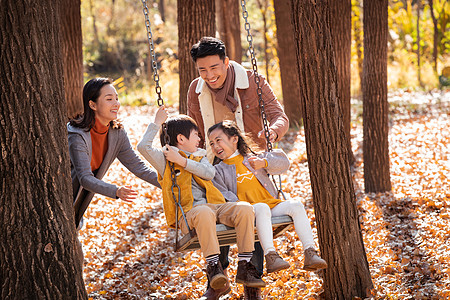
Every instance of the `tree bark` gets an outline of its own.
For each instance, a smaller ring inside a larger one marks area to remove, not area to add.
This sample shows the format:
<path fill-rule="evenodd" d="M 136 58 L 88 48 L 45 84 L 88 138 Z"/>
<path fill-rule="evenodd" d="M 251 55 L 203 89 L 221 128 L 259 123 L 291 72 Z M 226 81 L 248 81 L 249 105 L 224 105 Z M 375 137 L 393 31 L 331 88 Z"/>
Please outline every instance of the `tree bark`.
<path fill-rule="evenodd" d="M 165 4 L 164 0 L 160 0 L 158 4 L 158 7 L 162 22 L 163 22 L 167 21 L 165 19 Z"/>
<path fill-rule="evenodd" d="M 64 77 L 65 96 L 67 107 L 67 114 L 68 120 L 77 114 L 83 112 L 82 96 L 83 80 L 83 65 L 82 42 L 81 17 L 80 8 L 80 0 L 64 0 L 62 2 L 60 14 L 62 50 Z"/>
<path fill-rule="evenodd" d="M 296 61 L 293 28 L 291 22 L 291 16 L 290 5 L 288 1 L 277 1 L 275 0 L 274 3 L 278 48 L 277 47 L 279 62 L 282 88 L 283 100 L 285 111 L 290 121 L 290 124 L 299 127 L 301 123 L 302 113 L 300 102 L 300 95 L 298 83 L 298 72 L 296 68 Z"/>
<path fill-rule="evenodd" d="M 363 84 L 362 82 L 363 94 L 363 148 L 365 192 L 383 192 L 391 190 L 391 186 L 389 168 L 389 154 L 388 135 L 389 131 L 388 120 L 387 79 L 387 50 L 388 28 L 388 0 L 366 0 L 363 7 L 364 19 L 363 25 L 364 37 Z"/>
<path fill-rule="evenodd" d="M 330 1 L 331 21 L 332 26 L 331 26 L 337 71 L 338 87 L 338 96 L 343 118 L 343 122 L 346 142 L 348 151 L 349 163 L 353 164 L 355 160 L 352 150 L 351 141 L 351 60 L 351 0 L 336 0 Z"/>
<path fill-rule="evenodd" d="M 72 202 L 66 122 L 66 105 L 64 100 L 63 71 L 63 63 L 61 52 L 59 3 L 49 0 L 41 0 L 37 6 L 34 0 L 4 0 L 0 14 L 0 87 L 0 122 L 1 126 L 0 137 L 1 156 L 0 165 L 0 220 L 0 273 L 1 299 L 87 299 L 82 274 L 82 254 L 75 227 Z"/>
<path fill-rule="evenodd" d="M 352 178 L 349 165 L 342 116 L 339 110 L 338 97 L 337 71 L 334 61 L 334 53 L 330 27 L 329 3 L 325 1 L 305 0 L 291 0 L 292 18 L 296 44 L 296 51 L 301 99 L 304 115 L 304 123 L 308 161 L 319 242 L 323 258 L 328 262 L 329 266 L 324 272 L 324 299 L 353 299 L 354 296 L 363 298 L 368 297 L 372 284 L 358 217 Z"/>
<path fill-rule="evenodd" d="M 428 0 L 429 5 L 430 7 L 430 11 L 433 23 L 433 30 L 434 28 L 433 35 L 433 65 L 434 71 L 437 76 L 438 73 L 437 66 L 437 62 L 438 42 L 438 22 L 434 13 L 434 11 L 433 0 Z"/>
<path fill-rule="evenodd" d="M 227 51 L 227 55 L 230 59 L 240 63 L 242 62 L 242 47 L 241 43 L 240 22 L 240 13 L 239 2 L 236 0 L 215 0 L 216 12 L 216 18 L 217 30 L 218 30 L 220 39 L 225 43 Z"/>
<path fill-rule="evenodd" d="M 187 114 L 187 94 L 191 81 L 197 77 L 198 77 L 198 72 L 190 56 L 190 48 L 204 36 L 215 36 L 215 0 L 204 0 L 200 1 L 196 0 L 178 0 L 177 5 L 178 15 L 177 19 L 178 27 L 178 36 L 179 74 L 180 78 L 179 97 L 179 109 L 180 113 Z"/>

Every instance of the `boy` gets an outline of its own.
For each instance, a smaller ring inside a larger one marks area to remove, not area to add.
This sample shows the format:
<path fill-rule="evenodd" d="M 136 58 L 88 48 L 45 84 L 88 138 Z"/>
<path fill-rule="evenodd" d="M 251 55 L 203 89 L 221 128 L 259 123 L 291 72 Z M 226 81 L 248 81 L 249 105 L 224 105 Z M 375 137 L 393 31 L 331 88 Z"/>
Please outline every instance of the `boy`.
<path fill-rule="evenodd" d="M 165 107 L 161 106 L 156 113 L 154 123 L 150 123 L 142 139 L 138 145 L 138 151 L 151 163 L 158 173 L 158 179 L 162 187 L 164 211 L 168 225 L 173 228 L 176 224 L 175 215 L 176 205 L 173 200 L 171 187 L 172 183 L 169 162 L 173 162 L 177 175 L 177 182 L 181 196 L 181 202 L 189 227 L 195 229 L 198 237 L 201 249 L 207 263 L 206 271 L 209 284 L 212 289 L 222 291 L 224 295 L 230 291 L 228 280 L 219 261 L 219 245 L 216 233 L 216 221 L 235 228 L 237 237 L 238 256 L 239 260 L 236 278 L 236 282 L 252 287 L 264 287 L 265 283 L 257 274 L 255 267 L 250 261 L 254 247 L 254 215 L 253 208 L 248 203 L 238 202 L 227 202 L 218 189 L 214 187 L 211 181 L 215 174 L 215 168 L 207 161 L 205 149 L 198 149 L 200 139 L 198 134 L 199 130 L 194 120 L 186 115 L 182 115 L 169 119 L 166 124 L 169 138 L 169 145 L 164 144 L 164 133 L 161 133 L 160 138 L 163 149 L 152 148 L 153 141 L 159 129 L 168 117 Z M 188 229 L 179 212 L 179 225 L 183 233 L 187 233 Z"/>

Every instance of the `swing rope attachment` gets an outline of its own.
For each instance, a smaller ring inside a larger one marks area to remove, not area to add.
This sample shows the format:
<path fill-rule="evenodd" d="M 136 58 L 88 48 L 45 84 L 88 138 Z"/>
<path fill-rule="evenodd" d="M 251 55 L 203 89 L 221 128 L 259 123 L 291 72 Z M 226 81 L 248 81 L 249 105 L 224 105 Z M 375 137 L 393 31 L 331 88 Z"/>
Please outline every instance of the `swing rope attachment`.
<path fill-rule="evenodd" d="M 257 86 L 257 90 L 258 100 L 263 126 L 266 143 L 267 151 L 270 152 L 272 151 L 272 142 L 270 141 L 270 137 L 269 124 L 265 110 L 264 101 L 262 97 L 262 89 L 260 85 L 260 76 L 258 73 L 257 62 L 255 53 L 253 45 L 253 38 L 250 31 L 250 24 L 248 21 L 248 12 L 246 8 L 246 0 L 241 0 L 242 13 L 245 23 L 244 27 L 247 33 L 247 39 L 249 46 L 248 50 L 250 55 L 253 70 L 255 75 L 254 80 Z M 280 175 L 276 176 L 272 176 L 272 181 L 273 181 L 278 193 L 278 196 L 282 196 L 286 201 L 286 197 L 282 189 L 282 183 L 281 176 Z M 278 177 L 278 184 L 276 181 L 275 177 Z"/>
<path fill-rule="evenodd" d="M 158 72 L 157 63 L 154 47 L 153 39 L 153 35 L 151 29 L 151 25 L 149 17 L 149 12 L 146 0 L 141 0 L 143 7 L 143 11 L 145 19 L 149 49 L 151 56 L 152 67 L 153 73 L 153 77 L 155 84 L 155 91 L 157 95 L 157 102 L 158 106 L 164 105 L 164 101 L 162 97 L 162 90 L 159 81 L 160 81 Z M 195 236 L 194 231 L 189 227 L 187 219 L 181 204 L 181 191 L 176 179 L 176 172 L 175 167 L 173 162 L 169 162 L 169 166 L 171 174 L 171 178 L 172 184 L 171 189 L 174 202 L 181 212 L 184 220 L 189 231 L 190 236 L 193 237 Z M 163 122 L 162 126 L 162 130 L 164 137 L 164 144 L 169 146 L 170 142 L 170 138 L 167 132 L 167 124 Z M 178 236 L 179 225 L 178 227 L 178 209 L 176 209 L 176 221 L 175 248 L 176 251 L 179 247 Z M 178 192 L 178 197 L 174 194 L 176 189 Z"/>

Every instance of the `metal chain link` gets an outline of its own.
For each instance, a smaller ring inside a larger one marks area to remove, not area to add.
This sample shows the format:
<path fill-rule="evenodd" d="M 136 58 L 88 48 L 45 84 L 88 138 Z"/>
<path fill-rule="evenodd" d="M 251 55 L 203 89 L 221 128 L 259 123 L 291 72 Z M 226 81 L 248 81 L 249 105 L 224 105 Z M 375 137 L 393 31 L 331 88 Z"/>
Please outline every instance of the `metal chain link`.
<path fill-rule="evenodd" d="M 152 64 L 153 73 L 153 77 L 155 84 L 155 90 L 158 97 L 157 102 L 158 106 L 164 105 L 164 101 L 162 97 L 162 91 L 161 87 L 159 83 L 159 77 L 156 57 L 154 49 L 153 36 L 151 29 L 151 25 L 149 17 L 149 12 L 146 0 L 141 0 L 143 7 L 143 11 L 144 15 L 148 41 Z M 194 234 L 188 224 L 184 211 L 181 205 L 181 190 L 176 180 L 176 172 L 175 167 L 173 162 L 169 162 L 169 166 L 171 174 L 171 178 L 172 184 L 171 189 L 174 201 L 179 208 L 185 221 L 190 234 L 193 238 Z M 167 126 L 164 122 L 161 127 L 164 137 L 164 141 L 165 145 L 170 145 L 170 138 L 167 132 Z M 175 249 L 178 250 L 178 209 L 176 209 L 176 226 L 175 245 Z M 178 190 L 178 197 L 175 196 L 175 189 Z"/>
<path fill-rule="evenodd" d="M 260 79 L 257 68 L 257 64 L 256 57 L 253 45 L 253 38 L 250 31 L 250 24 L 248 21 L 248 12 L 246 8 L 246 0 L 241 0 L 242 14 L 245 21 L 244 27 L 247 33 L 247 39 L 249 46 L 249 51 L 251 59 L 252 67 L 255 77 L 255 82 L 257 86 L 257 92 L 259 105 L 261 114 L 266 142 L 267 151 L 270 152 L 272 151 L 272 143 L 270 140 L 270 134 L 268 122 L 267 117 L 265 110 L 264 101 L 262 97 L 262 89 L 260 85 Z M 286 201 L 286 197 L 282 189 L 282 182 L 281 177 L 282 176 L 278 175 L 278 185 L 273 175 L 272 179 L 276 188 L 278 192 L 278 196 L 281 194 Z"/>

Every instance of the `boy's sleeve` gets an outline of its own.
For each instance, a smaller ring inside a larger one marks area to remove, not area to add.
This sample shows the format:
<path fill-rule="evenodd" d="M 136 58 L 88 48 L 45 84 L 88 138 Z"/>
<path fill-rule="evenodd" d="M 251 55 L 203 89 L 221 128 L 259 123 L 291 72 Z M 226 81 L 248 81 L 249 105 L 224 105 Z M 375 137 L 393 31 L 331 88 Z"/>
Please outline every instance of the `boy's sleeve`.
<path fill-rule="evenodd" d="M 216 172 L 214 166 L 211 165 L 208 160 L 207 157 L 203 157 L 199 162 L 189 159 L 187 159 L 187 163 L 185 169 L 187 171 L 205 180 L 212 180 L 214 177 Z"/>
<path fill-rule="evenodd" d="M 166 164 L 166 160 L 164 154 L 161 149 L 154 148 L 152 145 L 155 137 L 160 127 L 154 123 L 150 123 L 148 126 L 146 131 L 142 139 L 137 146 L 138 151 L 142 154 L 147 161 L 156 169 L 159 174 L 164 174 Z"/>

